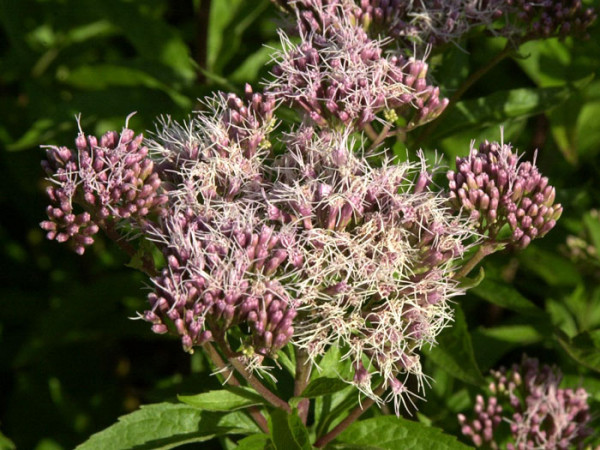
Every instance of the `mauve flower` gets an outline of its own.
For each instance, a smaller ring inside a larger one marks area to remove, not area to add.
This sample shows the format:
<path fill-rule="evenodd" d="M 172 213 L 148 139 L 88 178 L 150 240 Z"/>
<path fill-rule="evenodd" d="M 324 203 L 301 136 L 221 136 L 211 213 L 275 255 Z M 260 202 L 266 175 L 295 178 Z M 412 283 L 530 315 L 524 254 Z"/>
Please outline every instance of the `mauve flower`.
<path fill-rule="evenodd" d="M 511 234 L 506 242 L 518 248 L 526 248 L 532 240 L 543 236 L 553 228 L 562 212 L 562 206 L 555 203 L 555 188 L 550 185 L 547 177 L 543 177 L 535 165 L 530 162 L 519 162 L 520 156 L 513 152 L 510 145 L 484 141 L 477 150 L 472 146 L 469 156 L 456 159 L 456 172 L 450 171 L 446 174 L 449 180 L 450 196 L 452 203 L 470 217 L 477 224 L 479 232 L 494 240 L 506 224 L 511 228 Z"/>
<path fill-rule="evenodd" d="M 399 55 L 384 55 L 382 48 L 383 41 L 369 38 L 362 28 L 352 25 L 350 17 L 340 16 L 338 20 L 319 32 L 311 31 L 301 35 L 301 43 L 295 44 L 281 31 L 282 49 L 274 55 L 275 66 L 272 72 L 276 78 L 267 85 L 269 92 L 289 103 L 303 109 L 311 120 L 321 127 L 334 126 L 338 123 L 359 128 L 377 119 L 377 114 L 385 112 L 406 118 L 407 131 L 435 119 L 447 106 L 448 100 L 440 98 L 439 89 L 429 84 L 426 78 L 428 67 L 424 61 Z"/>
<path fill-rule="evenodd" d="M 272 0 L 286 11 L 296 15 L 297 29 L 304 33 L 321 32 L 332 24 L 336 24 L 342 16 L 351 18 L 351 22 L 362 27 L 373 38 L 391 38 L 407 50 L 426 45 L 438 47 L 450 42 L 457 43 L 467 37 L 472 30 L 485 29 L 488 34 L 505 36 L 517 44 L 533 39 L 573 36 L 588 37 L 587 30 L 598 16 L 593 8 L 587 8 L 578 0 L 542 0 L 538 1 L 516 0 L 422 0 L 417 2 L 397 0 Z"/>
<path fill-rule="evenodd" d="M 491 372 L 493 380 L 489 387 L 490 395 L 486 401 L 482 395 L 477 396 L 475 407 L 475 418 L 469 421 L 463 413 L 458 416 L 462 433 L 470 438 L 477 447 L 485 445 L 493 449 L 499 449 L 496 432 L 503 422 L 508 424 L 511 440 L 506 446 L 509 450 L 539 449 L 543 450 L 566 449 L 581 445 L 582 441 L 592 433 L 588 425 L 590 418 L 589 407 L 587 403 L 588 394 L 583 388 L 573 389 L 564 389 L 559 387 L 562 377 L 560 370 L 546 365 L 540 366 L 538 360 L 524 356 L 521 365 L 514 364 L 511 369 L 502 368 Z"/>
<path fill-rule="evenodd" d="M 49 220 L 41 223 L 41 227 L 48 232 L 46 237 L 62 242 L 69 241 L 77 253 L 83 254 L 86 246 L 93 244 L 93 236 L 107 220 L 127 220 L 141 228 L 146 223 L 145 218 L 148 214 L 159 213 L 167 198 L 161 192 L 161 181 L 155 171 L 153 162 L 148 156 L 148 148 L 142 145 L 143 135 L 136 136 L 132 130 L 125 128 L 120 134 L 114 131 L 108 132 L 102 136 L 100 140 L 93 136 L 85 137 L 82 131 L 75 141 L 76 147 L 75 151 L 65 147 L 47 146 L 46 150 L 47 160 L 41 163 L 52 184 L 47 190 L 51 203 L 47 210 Z M 77 208 L 76 203 L 82 206 L 81 212 L 76 212 Z"/>

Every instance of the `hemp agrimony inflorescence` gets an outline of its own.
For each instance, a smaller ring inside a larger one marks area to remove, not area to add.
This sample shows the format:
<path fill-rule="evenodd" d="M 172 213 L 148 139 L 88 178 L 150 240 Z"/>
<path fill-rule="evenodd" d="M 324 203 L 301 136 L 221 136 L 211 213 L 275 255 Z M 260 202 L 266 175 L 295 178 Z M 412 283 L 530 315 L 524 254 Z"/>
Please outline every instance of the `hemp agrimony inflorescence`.
<path fill-rule="evenodd" d="M 505 444 L 508 450 L 541 449 L 545 450 L 573 448 L 581 443 L 593 430 L 587 425 L 591 418 L 587 402 L 588 394 L 583 388 L 559 388 L 563 376 L 559 369 L 545 365 L 541 366 L 538 360 L 524 356 L 521 365 L 514 364 L 509 370 L 503 367 L 495 371 L 491 371 L 492 381 L 489 386 L 489 394 L 487 400 L 481 395 L 476 396 L 475 417 L 472 421 L 463 414 L 457 415 L 462 428 L 462 433 L 470 438 L 477 447 L 484 445 L 493 449 L 500 448 L 502 426 L 508 429 L 508 440 Z"/>
<path fill-rule="evenodd" d="M 139 315 L 156 333 L 177 335 L 186 353 L 203 347 L 221 371 L 233 367 L 274 406 L 290 410 L 290 405 L 255 380 L 254 373 L 261 373 L 288 348 L 297 357 L 295 395 L 300 397 L 313 368 L 335 346 L 352 369 L 344 376 L 373 402 L 394 401 L 395 412 L 421 394 L 428 382 L 420 361 L 420 349 L 435 345 L 439 333 L 453 321 L 452 300 L 467 290 L 463 278 L 473 266 L 463 258 L 475 247 L 488 249 L 484 256 L 504 244 L 523 249 L 553 228 L 562 211 L 547 178 L 531 162 L 522 162 L 509 145 L 486 142 L 456 162 L 456 171 L 447 172 L 448 190 L 433 182 L 441 167 L 429 163 L 421 151 L 404 162 L 387 156 L 382 142 L 395 135 L 400 141 L 409 132 L 441 115 L 449 103 L 431 79 L 425 58 L 431 46 L 455 40 L 480 25 L 499 35 L 504 28 L 495 21 L 517 15 L 522 23 L 549 5 L 507 1 L 438 2 L 280 0 L 276 3 L 295 14 L 297 41 L 280 32 L 282 48 L 273 53 L 274 69 L 263 93 L 246 86 L 244 96 L 222 92 L 202 101 L 203 109 L 181 123 L 166 116 L 159 120 L 155 133 L 145 141 L 128 129 L 98 139 L 78 134 L 75 150 L 50 146 L 43 166 L 50 179 L 48 217 L 41 225 L 51 239 L 70 242 L 80 255 L 101 228 L 117 239 L 119 227 L 146 241 L 144 246 L 123 245 L 136 258 L 152 243 L 163 258 L 142 254 L 152 285 L 148 309 Z M 567 11 L 553 8 L 557 23 L 541 14 L 541 20 L 556 35 L 568 30 L 569 19 L 584 30 L 592 16 L 575 5 Z M 484 432 L 466 432 L 476 442 L 490 441 L 501 411 L 496 400 L 484 404 L 480 399 L 478 409 L 486 415 Z M 288 105 L 300 112 L 299 122 L 278 131 L 277 107 Z M 533 423 L 536 419 L 523 410 L 520 419 Z M 155 259 L 163 261 L 162 267 L 149 267 Z"/>

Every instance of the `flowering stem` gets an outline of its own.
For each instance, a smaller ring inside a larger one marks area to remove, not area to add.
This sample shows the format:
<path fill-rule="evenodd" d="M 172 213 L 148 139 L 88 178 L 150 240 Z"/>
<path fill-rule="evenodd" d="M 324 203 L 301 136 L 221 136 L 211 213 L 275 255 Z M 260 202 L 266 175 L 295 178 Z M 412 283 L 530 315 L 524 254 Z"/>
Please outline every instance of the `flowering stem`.
<path fill-rule="evenodd" d="M 349 413 L 349 414 L 346 418 L 330 431 L 316 440 L 314 444 L 315 447 L 320 448 L 325 446 L 334 439 L 358 418 L 376 402 L 371 398 L 367 398 L 362 403 Z M 385 389 L 383 383 L 373 391 L 374 396 L 378 397 L 384 393 Z"/>
<path fill-rule="evenodd" d="M 455 273 L 454 278 L 458 280 L 467 276 L 482 259 L 487 256 L 493 253 L 498 249 L 497 244 L 489 241 L 484 243 L 479 247 L 477 251 L 473 256 L 459 271 Z"/>
<path fill-rule="evenodd" d="M 307 385 L 310 377 L 311 370 L 311 366 L 308 362 L 308 354 L 305 350 L 296 347 L 295 351 L 296 361 L 296 369 L 294 389 L 294 396 L 299 397 L 302 393 Z M 306 424 L 310 401 L 307 397 L 298 403 L 298 410 L 299 416 L 304 424 Z"/>
<path fill-rule="evenodd" d="M 383 142 L 386 138 L 390 136 L 390 130 L 391 126 L 390 124 L 386 124 L 381 131 L 376 137 L 369 148 L 368 152 L 372 151 L 373 150 Z"/>
<path fill-rule="evenodd" d="M 229 362 L 248 383 L 252 387 L 269 403 L 273 406 L 282 409 L 288 413 L 290 413 L 291 409 L 288 403 L 269 390 L 255 377 L 249 372 L 231 349 L 223 337 L 218 338 L 218 343 L 225 353 Z"/>
<path fill-rule="evenodd" d="M 218 368 L 218 372 L 224 374 L 224 381 L 228 384 L 235 387 L 239 387 L 240 383 L 235 377 L 232 371 L 227 366 L 216 349 L 207 341 L 203 346 L 204 349 L 213 363 Z M 248 408 L 248 412 L 258 425 L 265 433 L 269 433 L 268 423 L 265 417 L 257 407 L 253 406 Z"/>
<path fill-rule="evenodd" d="M 374 142 L 379 138 L 378 134 L 374 129 L 370 123 L 365 123 L 362 128 L 368 136 L 370 140 Z"/>
<path fill-rule="evenodd" d="M 455 104 L 470 87 L 474 84 L 489 71 L 499 63 L 513 51 L 513 46 L 507 42 L 503 50 L 498 53 L 488 62 L 470 75 L 455 92 L 449 100 L 449 106 L 438 116 L 436 120 L 432 122 L 426 128 L 418 137 L 415 142 L 416 145 L 427 139 L 435 130 L 439 126 L 440 122 L 439 118 Z"/>

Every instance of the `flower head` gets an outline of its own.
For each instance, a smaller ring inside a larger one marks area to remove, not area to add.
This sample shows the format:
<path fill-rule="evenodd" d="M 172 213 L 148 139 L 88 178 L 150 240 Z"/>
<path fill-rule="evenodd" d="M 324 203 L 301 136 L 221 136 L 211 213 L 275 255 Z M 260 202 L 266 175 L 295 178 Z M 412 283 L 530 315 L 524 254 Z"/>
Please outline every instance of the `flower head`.
<path fill-rule="evenodd" d="M 112 131 L 102 136 L 100 140 L 93 136 L 85 137 L 81 131 L 75 142 L 76 151 L 64 147 L 49 146 L 46 151 L 47 159 L 42 165 L 52 183 L 47 192 L 52 204 L 47 209 L 49 220 L 41 223 L 41 227 L 48 232 L 47 237 L 61 242 L 69 241 L 77 253 L 83 254 L 86 246 L 93 243 L 93 236 L 107 220 L 130 219 L 139 226 L 143 225 L 148 214 L 158 212 L 167 199 L 161 192 L 161 182 L 154 168 L 154 163 L 148 156 L 148 148 L 142 145 L 143 135 L 136 136 L 132 130 L 126 128 L 120 133 Z M 83 210 L 77 214 L 75 202 L 83 205 Z"/>
<path fill-rule="evenodd" d="M 477 396 L 475 408 L 475 418 L 470 422 L 464 414 L 458 416 L 464 436 L 469 436 L 476 446 L 487 445 L 491 448 L 500 448 L 497 440 L 497 430 L 504 422 L 509 428 L 512 441 L 505 445 L 509 450 L 520 449 L 567 449 L 579 444 L 592 432 L 587 425 L 590 419 L 589 408 L 587 404 L 588 393 L 582 388 L 575 389 L 564 389 L 559 387 L 562 377 L 560 370 L 546 365 L 540 366 L 538 360 L 524 356 L 521 365 L 514 364 L 511 369 L 502 368 L 491 372 L 493 380 L 489 387 L 491 395 L 486 401 L 482 395 Z"/>
<path fill-rule="evenodd" d="M 323 128 L 331 122 L 361 127 L 375 120 L 380 112 L 394 110 L 395 115 L 406 117 L 408 130 L 432 120 L 440 114 L 447 105 L 447 100 L 440 98 L 439 88 L 429 85 L 426 78 L 428 67 L 424 61 L 399 55 L 383 55 L 383 41 L 369 38 L 362 28 L 354 25 L 348 16 L 343 15 L 320 31 L 313 30 L 302 34 L 302 41 L 295 45 L 281 32 L 283 49 L 274 56 L 276 64 L 273 70 L 275 78 L 268 86 L 269 91 L 278 97 L 305 110 L 311 120 Z"/>
<path fill-rule="evenodd" d="M 562 205 L 554 203 L 555 197 L 555 188 L 549 185 L 548 178 L 542 176 L 535 164 L 530 162 L 519 162 L 520 156 L 513 152 L 510 145 L 484 141 L 478 149 L 472 147 L 468 156 L 463 158 L 457 157 L 456 164 L 457 171 L 448 171 L 450 194 L 453 204 L 464 211 L 476 222 L 481 233 L 487 233 L 491 239 L 496 239 L 503 226 L 508 225 L 512 233 L 508 241 L 512 245 L 519 248 L 526 248 L 533 239 L 543 236 L 553 228 L 562 212 Z"/>

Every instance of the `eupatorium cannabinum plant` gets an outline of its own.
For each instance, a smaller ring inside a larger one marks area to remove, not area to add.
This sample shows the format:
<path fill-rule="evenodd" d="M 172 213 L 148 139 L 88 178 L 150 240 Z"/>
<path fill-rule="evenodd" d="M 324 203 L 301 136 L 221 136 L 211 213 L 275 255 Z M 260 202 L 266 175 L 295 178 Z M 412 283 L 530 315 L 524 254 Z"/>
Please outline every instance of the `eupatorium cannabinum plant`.
<path fill-rule="evenodd" d="M 138 315 L 155 333 L 176 335 L 185 352 L 203 351 L 232 390 L 223 392 L 239 400 L 256 424 L 278 448 L 284 448 L 280 427 L 290 427 L 296 443 L 324 447 L 373 404 L 392 405 L 396 415 L 415 412 L 434 380 L 421 363 L 422 351 L 436 347 L 441 330 L 452 326 L 455 306 L 473 282 L 465 278 L 482 258 L 501 249 L 524 249 L 553 228 L 563 211 L 550 180 L 506 142 L 485 142 L 461 150 L 451 171 L 415 147 L 403 159 L 391 155 L 390 145 L 441 116 L 452 104 L 430 73 L 427 57 L 443 45 L 456 45 L 470 33 L 480 32 L 507 37 L 507 50 L 538 37 L 582 35 L 596 16 L 578 2 L 523 2 L 509 1 L 437 2 L 278 0 L 291 22 L 280 31 L 281 47 L 273 52 L 271 75 L 260 91 L 247 85 L 243 96 L 220 92 L 202 101 L 202 109 L 180 123 L 166 115 L 157 121 L 156 130 L 143 136 L 128 128 L 96 138 L 80 130 L 73 146 L 47 146 L 43 166 L 48 176 L 48 219 L 40 224 L 49 238 L 65 243 L 82 255 L 101 231 L 123 248 L 149 277 L 148 307 Z M 521 368 L 496 373 L 494 388 L 507 397 L 514 414 L 507 419 L 516 448 L 565 448 L 587 436 L 586 392 L 559 389 L 556 372 L 525 359 Z M 503 423 L 500 397 L 477 397 L 475 422 L 461 415 L 462 432 L 476 445 L 494 445 L 494 430 Z M 293 398 L 277 389 L 282 365 L 294 376 Z M 321 378 L 322 364 L 335 354 L 340 366 Z M 319 424 L 315 415 L 327 407 L 339 416 Z M 332 396 L 350 384 L 358 391 L 342 399 Z M 280 423 L 277 410 L 290 414 L 285 426 Z M 296 111 L 295 121 L 279 111 L 291 108 Z M 202 393 L 190 404 L 203 407 Z M 313 406 L 310 398 L 328 396 Z"/>

